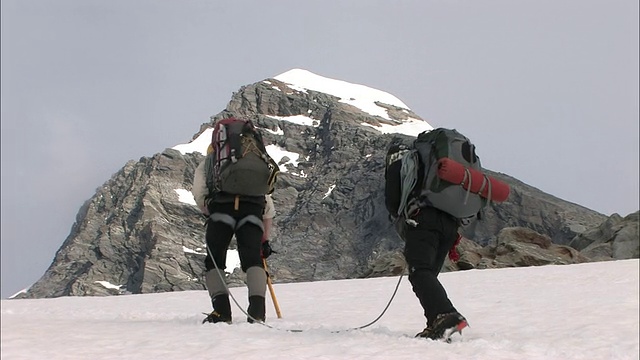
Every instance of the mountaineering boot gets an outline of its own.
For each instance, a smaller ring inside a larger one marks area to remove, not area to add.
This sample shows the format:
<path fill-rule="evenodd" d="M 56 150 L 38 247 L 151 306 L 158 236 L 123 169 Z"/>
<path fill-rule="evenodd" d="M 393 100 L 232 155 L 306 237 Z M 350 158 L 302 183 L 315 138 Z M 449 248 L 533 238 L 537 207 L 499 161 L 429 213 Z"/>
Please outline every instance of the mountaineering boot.
<path fill-rule="evenodd" d="M 253 323 L 256 321 L 261 322 L 265 322 L 265 296 L 254 295 L 249 297 L 249 302 L 248 313 L 249 317 L 246 318 L 249 323 Z"/>
<path fill-rule="evenodd" d="M 462 329 L 468 326 L 468 323 L 462 315 L 455 311 L 450 313 L 439 314 L 431 326 L 429 326 L 415 336 L 416 337 L 421 337 L 433 339 L 433 340 L 444 339 L 449 342 L 452 334 L 456 332 L 461 333 Z"/>
<path fill-rule="evenodd" d="M 223 294 L 217 296 L 212 299 L 213 311 L 203 320 L 203 324 L 208 322 L 213 323 L 224 322 L 230 324 L 232 320 L 231 313 L 229 298 L 227 294 Z"/>

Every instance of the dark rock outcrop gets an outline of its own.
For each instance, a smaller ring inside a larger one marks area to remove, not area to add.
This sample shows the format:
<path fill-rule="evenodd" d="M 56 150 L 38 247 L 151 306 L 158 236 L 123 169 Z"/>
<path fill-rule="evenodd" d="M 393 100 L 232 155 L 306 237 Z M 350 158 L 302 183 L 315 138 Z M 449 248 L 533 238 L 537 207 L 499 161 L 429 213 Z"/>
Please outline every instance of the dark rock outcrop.
<path fill-rule="evenodd" d="M 571 241 L 569 245 L 581 251 L 586 256 L 594 260 L 608 260 L 613 259 L 617 260 L 635 258 L 640 257 L 640 250 L 638 245 L 640 216 L 640 212 L 635 212 L 623 218 L 616 213 L 611 216 L 599 226 L 588 230 L 578 235 Z"/>

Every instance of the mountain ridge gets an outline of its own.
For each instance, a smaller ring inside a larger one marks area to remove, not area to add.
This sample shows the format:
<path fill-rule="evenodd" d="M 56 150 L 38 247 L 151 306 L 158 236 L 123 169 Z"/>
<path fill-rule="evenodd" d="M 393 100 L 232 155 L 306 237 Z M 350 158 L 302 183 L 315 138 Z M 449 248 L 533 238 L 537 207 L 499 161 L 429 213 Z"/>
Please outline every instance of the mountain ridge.
<path fill-rule="evenodd" d="M 393 137 L 411 142 L 411 135 L 383 133 L 379 128 L 423 120 L 409 109 L 377 101 L 372 103 L 386 112 L 387 116 L 373 115 L 335 95 L 295 86 L 279 80 L 278 76 L 243 86 L 234 93 L 226 108 L 202 125 L 193 138 L 192 144 L 218 120 L 231 116 L 250 118 L 262 130 L 266 145 L 287 155 L 279 158 L 282 171 L 274 195 L 277 213 L 271 244 L 279 253 L 269 259 L 271 274 L 275 282 L 293 282 L 393 275 L 398 266 L 397 254 L 402 245 L 389 222 L 383 199 L 382 185 L 386 147 Z M 204 220 L 195 205 L 180 200 L 178 190 L 190 190 L 195 168 L 203 158 L 204 149 L 191 152 L 175 147 L 136 161 L 130 161 L 107 181 L 81 208 L 71 231 L 46 272 L 21 298 L 96 295 L 109 295 L 204 289 Z M 465 235 L 464 248 L 477 255 L 463 266 L 447 263 L 448 269 L 514 266 L 528 266 L 519 260 L 535 258 L 529 265 L 584 262 L 590 259 L 567 245 L 577 236 L 608 221 L 605 215 L 545 193 L 506 174 L 488 171 L 512 186 L 512 193 L 505 203 L 491 205 L 484 219 Z M 514 228 L 528 229 L 549 240 L 558 248 L 540 250 L 510 245 L 506 253 L 519 255 L 508 260 L 499 253 L 500 231 Z M 237 268 L 229 277 L 230 286 L 243 285 L 243 274 Z M 290 117 L 307 117 L 310 124 L 288 121 Z M 634 256 L 632 245 L 630 252 L 619 256 Z"/>

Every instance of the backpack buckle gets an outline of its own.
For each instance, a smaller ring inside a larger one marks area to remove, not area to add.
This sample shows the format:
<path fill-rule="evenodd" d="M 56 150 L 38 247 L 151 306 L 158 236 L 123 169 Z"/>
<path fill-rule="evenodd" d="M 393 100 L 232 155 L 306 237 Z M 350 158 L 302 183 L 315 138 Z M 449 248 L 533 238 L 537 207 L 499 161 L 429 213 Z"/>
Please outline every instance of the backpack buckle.
<path fill-rule="evenodd" d="M 409 218 L 404 221 L 409 225 L 413 227 L 417 227 L 418 223 L 418 222 L 412 219 Z"/>

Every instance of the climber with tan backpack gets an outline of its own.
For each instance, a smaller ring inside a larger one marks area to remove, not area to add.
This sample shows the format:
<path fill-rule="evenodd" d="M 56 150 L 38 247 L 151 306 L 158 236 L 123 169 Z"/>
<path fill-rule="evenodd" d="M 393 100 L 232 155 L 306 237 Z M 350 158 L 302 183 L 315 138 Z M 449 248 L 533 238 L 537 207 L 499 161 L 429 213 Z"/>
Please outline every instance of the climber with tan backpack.
<path fill-rule="evenodd" d="M 271 222 L 262 220 L 273 216 L 273 203 L 269 196 L 273 191 L 279 168 L 276 162 L 268 155 L 261 135 L 249 119 L 227 118 L 215 122 L 209 153 L 199 165 L 195 172 L 192 192 L 198 206 L 207 219 L 206 239 L 207 255 L 205 261 L 206 272 L 205 277 L 207 289 L 211 298 L 213 309 L 203 322 L 232 322 L 232 316 L 228 289 L 223 274 L 226 265 L 226 256 L 229 245 L 235 234 L 242 271 L 246 273 L 246 280 L 248 292 L 247 322 L 263 322 L 265 318 L 265 294 L 268 280 L 264 260 L 272 252 L 268 240 L 268 234 Z"/>

